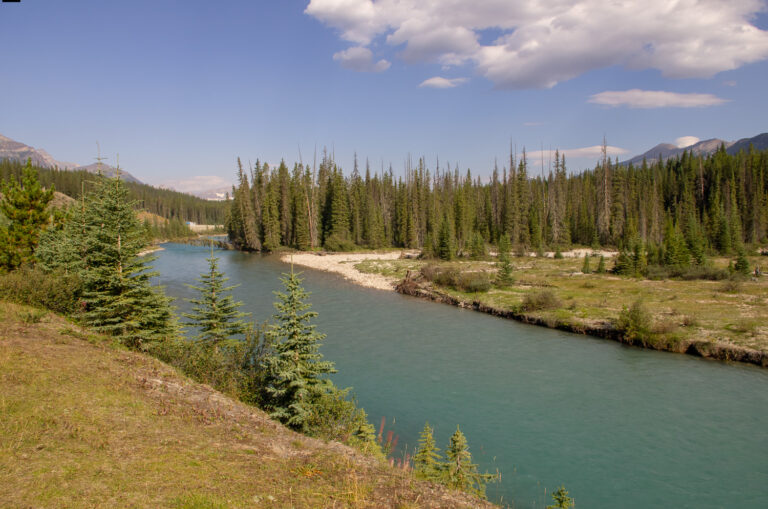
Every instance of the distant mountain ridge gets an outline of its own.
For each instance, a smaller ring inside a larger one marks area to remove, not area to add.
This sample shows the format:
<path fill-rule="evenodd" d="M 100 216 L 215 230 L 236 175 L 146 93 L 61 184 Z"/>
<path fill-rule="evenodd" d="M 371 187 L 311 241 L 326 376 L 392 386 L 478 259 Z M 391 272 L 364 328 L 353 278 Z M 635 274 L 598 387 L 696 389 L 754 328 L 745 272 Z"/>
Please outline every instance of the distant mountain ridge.
<path fill-rule="evenodd" d="M 0 160 L 8 159 L 24 163 L 29 159 L 34 165 L 51 168 L 55 167 L 64 170 L 81 171 L 86 171 L 95 174 L 99 172 L 99 167 L 98 163 L 82 166 L 74 163 L 59 161 L 55 159 L 43 149 L 37 149 L 4 136 L 0 134 Z M 114 177 L 117 173 L 117 168 L 102 163 L 100 170 L 103 175 L 109 177 Z M 120 169 L 120 177 L 127 181 L 137 183 L 142 183 L 138 179 L 128 172 Z"/>
<path fill-rule="evenodd" d="M 644 159 L 649 162 L 659 161 L 660 156 L 663 161 L 680 156 L 685 152 L 690 152 L 696 155 L 708 155 L 717 151 L 721 145 L 725 146 L 726 152 L 732 155 L 737 154 L 742 150 L 747 151 L 751 143 L 758 150 L 764 150 L 768 149 L 768 133 L 763 133 L 751 138 L 744 138 L 734 142 L 727 141 L 716 138 L 700 141 L 692 145 L 684 147 L 679 147 L 673 144 L 667 143 L 662 143 L 641 154 L 618 164 L 625 166 L 631 164 L 635 166 L 640 165 Z"/>

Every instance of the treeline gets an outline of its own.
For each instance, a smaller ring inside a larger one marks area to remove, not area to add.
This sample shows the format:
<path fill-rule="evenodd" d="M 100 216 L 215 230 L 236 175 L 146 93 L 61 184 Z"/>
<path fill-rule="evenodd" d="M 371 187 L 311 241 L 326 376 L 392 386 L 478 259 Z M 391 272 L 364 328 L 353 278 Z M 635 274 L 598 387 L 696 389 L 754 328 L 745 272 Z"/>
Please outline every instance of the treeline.
<path fill-rule="evenodd" d="M 187 194 L 171 190 L 158 188 L 145 184 L 125 182 L 131 199 L 136 202 L 137 207 L 167 219 L 182 223 L 190 221 L 200 224 L 224 224 L 230 207 L 224 202 L 209 201 Z M 40 183 L 47 188 L 54 186 L 57 191 L 73 198 L 78 198 L 93 188 L 96 175 L 83 170 L 76 171 L 62 170 L 40 167 L 32 167 L 37 172 Z M 0 181 L 7 181 L 20 178 L 25 165 L 19 161 L 0 160 Z"/>
<path fill-rule="evenodd" d="M 231 240 L 242 250 L 271 251 L 283 246 L 304 250 L 320 248 L 339 250 L 388 247 L 423 248 L 427 254 L 438 254 L 448 246 L 454 256 L 466 256 L 480 243 L 495 245 L 505 235 L 517 251 L 565 248 L 571 245 L 608 246 L 629 250 L 638 243 L 650 249 L 662 245 L 672 232 L 710 252 L 731 253 L 744 244 L 764 242 L 768 235 L 768 151 L 751 151 L 729 156 L 723 147 L 707 157 L 686 152 L 680 158 L 621 166 L 604 155 L 594 169 L 569 175 L 564 156 L 554 153 L 554 167 L 545 175 L 532 167 L 525 153 L 510 156 L 508 166 L 494 169 L 489 180 L 438 165 L 430 170 L 423 158 L 407 166 L 403 175 L 396 178 L 392 169 L 373 173 L 367 161 L 361 170 L 356 156 L 352 171 L 347 177 L 328 154 L 324 154 L 317 168 L 295 163 L 291 170 L 283 161 L 276 169 L 258 162 L 246 171 L 238 161 L 238 185 L 234 191 L 227 227 Z"/>

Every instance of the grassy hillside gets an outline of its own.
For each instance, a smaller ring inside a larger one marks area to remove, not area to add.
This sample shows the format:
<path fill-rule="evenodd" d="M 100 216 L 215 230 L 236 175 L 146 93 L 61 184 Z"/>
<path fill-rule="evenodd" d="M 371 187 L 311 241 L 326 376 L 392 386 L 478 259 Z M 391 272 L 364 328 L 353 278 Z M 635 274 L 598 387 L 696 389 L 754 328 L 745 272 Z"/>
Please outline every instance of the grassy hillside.
<path fill-rule="evenodd" d="M 157 359 L 125 350 L 107 338 L 89 333 L 54 315 L 0 301 L 0 498 L 4 507 L 164 507 L 193 508 L 258 507 L 483 507 L 485 503 L 445 488 L 413 480 L 411 475 L 337 443 L 319 441 L 293 432 L 270 420 L 263 412 L 230 399 L 204 385 L 194 383 Z"/>

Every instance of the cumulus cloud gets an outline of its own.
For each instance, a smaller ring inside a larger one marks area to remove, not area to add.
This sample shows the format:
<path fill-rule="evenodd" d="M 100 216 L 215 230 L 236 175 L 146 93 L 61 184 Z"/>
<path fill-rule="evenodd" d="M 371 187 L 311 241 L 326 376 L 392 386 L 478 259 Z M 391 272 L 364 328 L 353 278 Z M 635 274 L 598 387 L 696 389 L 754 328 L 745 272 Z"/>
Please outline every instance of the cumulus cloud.
<path fill-rule="evenodd" d="M 568 159 L 579 158 L 598 158 L 602 157 L 602 144 L 593 146 L 570 149 L 560 149 L 559 153 Z M 530 162 L 534 162 L 541 160 L 542 156 L 546 160 L 554 158 L 555 150 L 538 151 L 528 152 L 527 157 Z M 608 145 L 606 148 L 606 154 L 610 157 L 620 155 L 627 154 L 628 150 L 618 147 Z"/>
<path fill-rule="evenodd" d="M 688 147 L 697 143 L 701 140 L 697 137 L 693 136 L 684 136 L 676 139 L 675 143 L 678 148 L 683 148 Z"/>
<path fill-rule="evenodd" d="M 466 78 L 447 78 L 436 76 L 423 81 L 418 87 L 441 88 L 453 88 L 457 86 L 466 82 Z"/>
<path fill-rule="evenodd" d="M 654 91 L 635 89 L 623 91 L 607 91 L 592 95 L 588 102 L 613 107 L 626 106 L 632 108 L 644 109 L 674 107 L 681 107 L 685 108 L 714 106 L 722 104 L 728 101 L 711 94 L 689 93 L 679 93 L 663 91 Z"/>
<path fill-rule="evenodd" d="M 623 66 L 630 69 L 659 69 L 666 77 L 681 78 L 709 77 L 717 73 L 768 58 L 768 31 L 757 28 L 751 21 L 765 8 L 764 0 L 741 0 L 733 2 L 718 0 L 652 0 L 629 2 L 607 2 L 601 0 L 358 0 L 310 0 L 305 12 L 339 32 L 341 38 L 363 48 L 378 40 L 402 50 L 399 55 L 407 62 L 431 62 L 449 66 L 469 64 L 500 88 L 547 88 L 593 69 L 611 66 Z M 490 29 L 502 35 L 483 45 L 480 35 Z"/>
<path fill-rule="evenodd" d="M 389 68 L 391 64 L 386 60 L 382 59 L 374 63 L 372 51 L 366 47 L 356 46 L 334 54 L 333 59 L 340 62 L 342 67 L 356 71 L 367 72 L 382 72 Z"/>

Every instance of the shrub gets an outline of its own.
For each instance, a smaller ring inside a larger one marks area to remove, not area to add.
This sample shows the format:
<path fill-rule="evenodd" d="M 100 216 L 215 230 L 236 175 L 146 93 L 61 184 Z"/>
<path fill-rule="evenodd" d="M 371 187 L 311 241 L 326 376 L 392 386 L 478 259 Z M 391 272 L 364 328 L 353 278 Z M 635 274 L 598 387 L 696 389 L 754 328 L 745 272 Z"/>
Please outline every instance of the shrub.
<path fill-rule="evenodd" d="M 458 266 L 452 264 L 442 265 L 429 264 L 421 268 L 421 275 L 428 280 L 439 286 L 451 287 L 466 292 L 483 292 L 488 291 L 491 287 L 490 275 L 486 272 L 462 272 Z"/>
<path fill-rule="evenodd" d="M 477 292 L 487 292 L 491 287 L 491 282 L 487 273 L 483 272 L 464 272 L 459 274 L 455 284 L 456 288 L 468 293 Z"/>
<path fill-rule="evenodd" d="M 556 309 L 562 306 L 560 299 L 550 290 L 543 290 L 529 293 L 524 298 L 521 309 L 525 311 L 535 311 Z"/>
<path fill-rule="evenodd" d="M 325 249 L 329 251 L 339 252 L 356 251 L 356 245 L 350 240 L 341 238 L 335 235 L 333 235 L 325 240 L 324 245 Z"/>
<path fill-rule="evenodd" d="M 629 308 L 625 306 L 620 313 L 616 323 L 616 327 L 622 334 L 624 338 L 630 341 L 641 340 L 644 344 L 650 340 L 651 319 L 650 315 L 641 299 L 637 299 Z"/>
<path fill-rule="evenodd" d="M 739 281 L 731 279 L 724 282 L 718 289 L 719 292 L 726 293 L 736 293 L 740 291 L 741 285 Z"/>
<path fill-rule="evenodd" d="M 55 272 L 47 274 L 38 268 L 24 267 L 0 276 L 0 298 L 21 304 L 48 309 L 57 313 L 69 315 L 80 310 L 80 296 L 82 292 L 82 285 L 78 275 Z"/>

